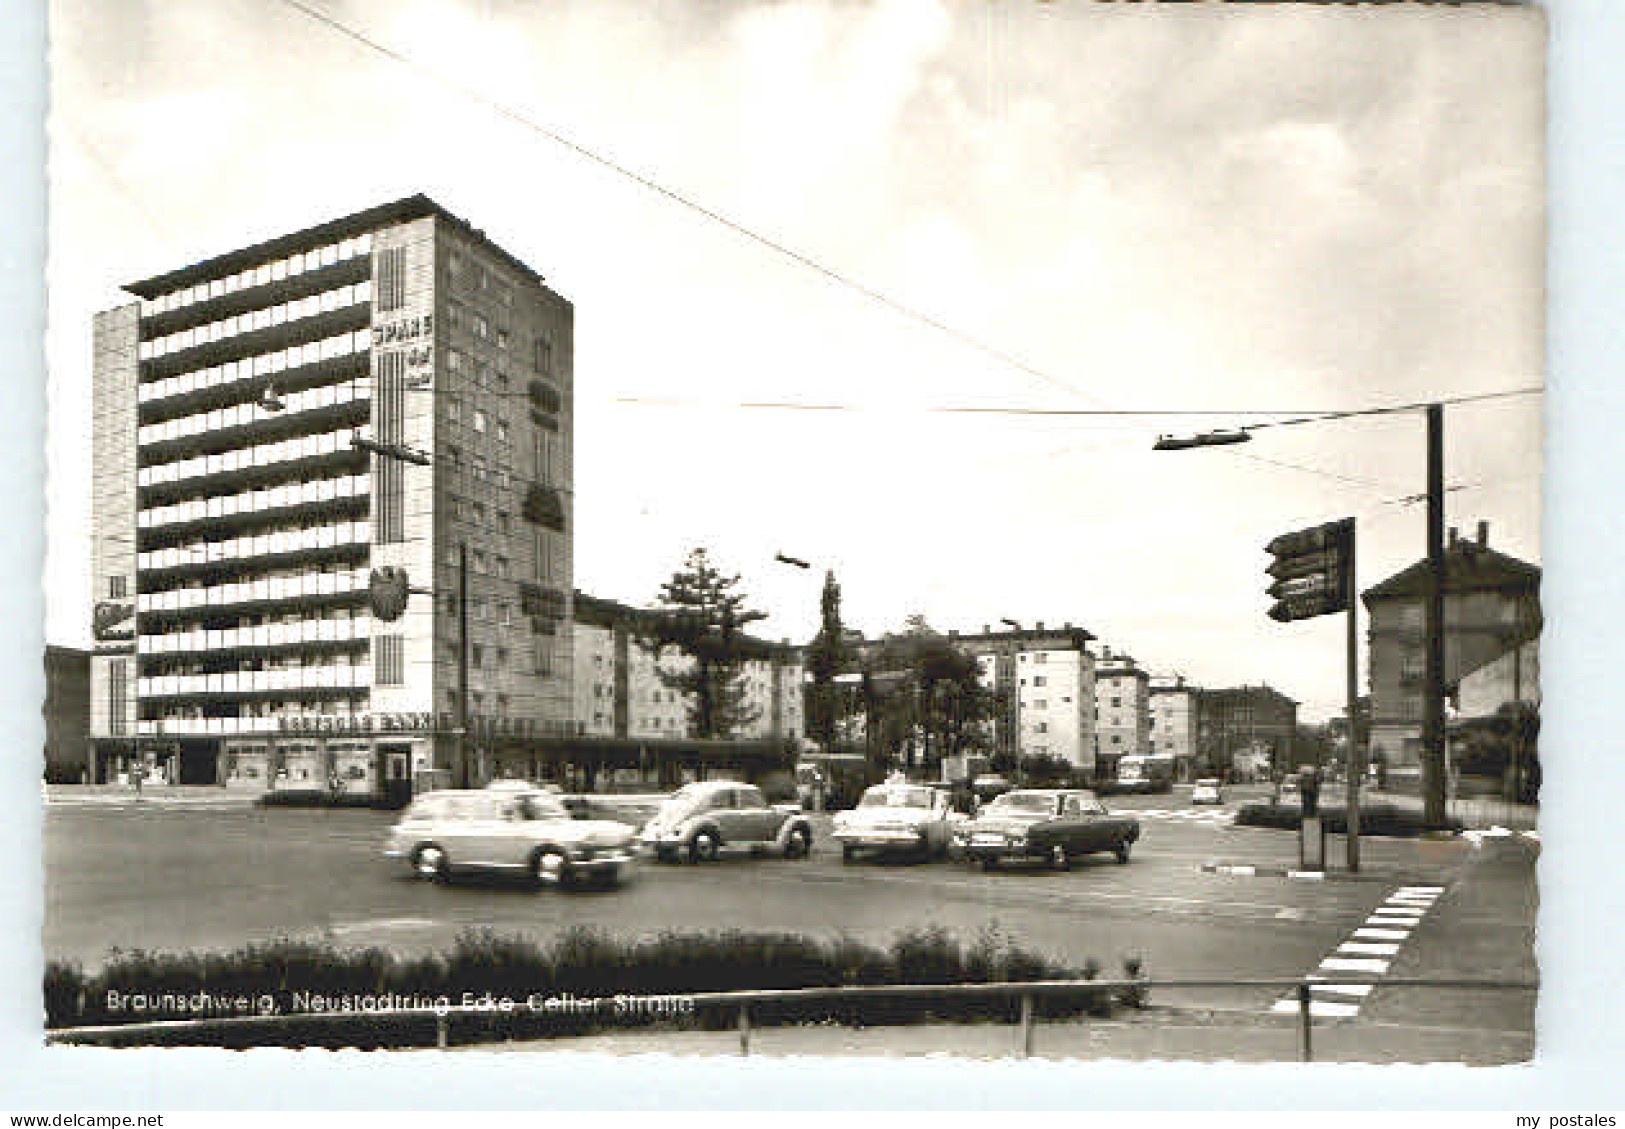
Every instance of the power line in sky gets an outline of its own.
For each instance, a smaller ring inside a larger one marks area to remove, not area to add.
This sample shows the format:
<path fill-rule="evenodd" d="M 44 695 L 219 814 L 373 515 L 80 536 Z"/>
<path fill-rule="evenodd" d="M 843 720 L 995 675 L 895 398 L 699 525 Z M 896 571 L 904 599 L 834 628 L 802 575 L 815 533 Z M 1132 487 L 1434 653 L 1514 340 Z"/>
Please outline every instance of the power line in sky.
<path fill-rule="evenodd" d="M 618 162 L 482 92 L 435 71 L 341 21 L 298 0 L 280 0 L 286 6 L 382 56 L 415 71 L 601 167 L 740 236 L 833 282 L 1027 375 L 1095 403 L 1103 402 L 1071 383 L 1041 369 L 1011 353 L 960 330 L 934 316 L 898 300 L 803 253 Z"/>
<path fill-rule="evenodd" d="M 1433 400 L 1355 409 L 1259 408 L 1074 408 L 1015 406 L 941 405 L 910 406 L 772 401 L 707 402 L 700 400 L 664 397 L 614 397 L 610 402 L 655 407 L 679 407 L 816 412 L 919 412 L 929 414 L 1067 418 L 1242 417 L 1287 415 L 1293 418 L 1244 425 L 1240 430 L 1248 431 L 1361 417 L 1397 414 L 1424 409 L 1431 404 L 1449 406 L 1542 394 L 1545 387 L 1537 385 L 1438 398 Z"/>

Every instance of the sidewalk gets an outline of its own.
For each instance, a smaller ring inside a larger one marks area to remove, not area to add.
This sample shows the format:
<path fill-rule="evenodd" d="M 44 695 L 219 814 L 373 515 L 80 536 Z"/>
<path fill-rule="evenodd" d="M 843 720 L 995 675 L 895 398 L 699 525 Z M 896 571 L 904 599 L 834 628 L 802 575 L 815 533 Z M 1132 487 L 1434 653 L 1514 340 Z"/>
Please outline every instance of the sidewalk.
<path fill-rule="evenodd" d="M 1500 827 L 1513 831 L 1533 831 L 1538 827 L 1539 805 L 1521 804 L 1488 797 L 1455 797 L 1447 803 L 1447 814 L 1457 819 L 1469 830 Z M 1365 792 L 1364 797 L 1373 802 L 1389 803 L 1396 807 L 1420 813 L 1423 809 L 1423 800 L 1419 795 L 1397 792 L 1380 792 L 1373 789 Z"/>
<path fill-rule="evenodd" d="M 1206 1013 L 1153 1007 L 1111 1020 L 1045 1022 L 1035 1029 L 1033 1058 L 1264 1063 L 1299 1061 L 1300 1033 L 1295 1019 L 1273 1018 L 1248 1021 L 1236 1013 Z M 950 1056 L 979 1059 L 1015 1057 L 1019 1052 L 1020 1029 L 1014 1025 L 970 1024 L 926 1024 L 909 1026 L 852 1028 L 830 1025 L 754 1029 L 751 1034 L 750 1054 L 772 1056 Z M 1365 1022 L 1318 1022 L 1312 1030 L 1312 1057 L 1315 1062 L 1512 1064 L 1529 1060 L 1534 1054 L 1534 1033 L 1487 1030 L 1480 1026 L 1447 1028 Z M 547 1051 L 602 1054 L 739 1055 L 739 1035 L 733 1031 L 619 1032 L 564 1039 L 459 1046 L 456 1051 L 501 1053 Z"/>
<path fill-rule="evenodd" d="M 46 804 L 119 804 L 139 802 L 169 805 L 252 806 L 260 791 L 230 789 L 214 785 L 189 785 L 157 784 L 147 781 L 138 795 L 132 786 L 121 784 L 74 785 L 47 784 L 43 786 L 43 798 Z"/>

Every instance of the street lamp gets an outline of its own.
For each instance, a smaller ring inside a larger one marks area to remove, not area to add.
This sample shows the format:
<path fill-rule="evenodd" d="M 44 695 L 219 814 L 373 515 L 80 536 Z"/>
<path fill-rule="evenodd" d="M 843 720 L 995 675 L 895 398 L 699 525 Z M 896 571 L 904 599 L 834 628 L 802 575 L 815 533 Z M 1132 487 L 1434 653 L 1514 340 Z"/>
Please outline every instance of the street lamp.
<path fill-rule="evenodd" d="M 1228 430 L 1218 430 L 1195 436 L 1186 437 L 1160 436 L 1154 445 L 1154 449 L 1160 451 L 1192 449 L 1202 447 L 1240 444 L 1251 440 L 1252 436 L 1246 429 Z"/>

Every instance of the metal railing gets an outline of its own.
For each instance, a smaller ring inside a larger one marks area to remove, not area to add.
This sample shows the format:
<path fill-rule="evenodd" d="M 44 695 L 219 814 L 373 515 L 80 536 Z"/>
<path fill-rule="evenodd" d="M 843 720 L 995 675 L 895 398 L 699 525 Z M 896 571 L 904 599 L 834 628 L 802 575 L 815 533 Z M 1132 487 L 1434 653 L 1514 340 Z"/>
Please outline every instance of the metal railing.
<path fill-rule="evenodd" d="M 1131 992 L 1140 998 L 1152 989 L 1218 989 L 1251 988 L 1291 991 L 1296 995 L 1299 1061 L 1313 1062 L 1314 990 L 1338 985 L 1504 992 L 1536 992 L 1538 980 L 1491 980 L 1412 977 L 1342 976 L 1310 980 L 1299 978 L 1226 979 L 1144 978 L 950 984 L 840 986 L 612 997 L 625 1011 L 639 1011 L 638 1001 L 683 1001 L 685 1011 L 735 1010 L 738 1053 L 748 1057 L 760 1009 L 791 1004 L 844 1004 L 855 1011 L 864 1001 L 913 1001 L 925 1003 L 1015 1001 L 1018 1005 L 1013 1054 L 1026 1059 L 1035 1053 L 1038 1000 L 1097 1006 L 1102 996 L 1115 1002 Z M 395 1026 L 398 1036 L 433 1017 L 435 1047 L 448 1048 L 453 1021 L 491 1020 L 494 1012 L 489 1005 L 240 1016 L 48 1029 L 47 1044 L 139 1045 L 171 1041 L 190 1032 L 220 1035 L 283 1032 L 293 1035 L 312 1026 Z M 647 1014 L 660 1014 L 660 1008 L 647 1008 Z M 296 1036 L 281 1045 L 298 1045 Z"/>

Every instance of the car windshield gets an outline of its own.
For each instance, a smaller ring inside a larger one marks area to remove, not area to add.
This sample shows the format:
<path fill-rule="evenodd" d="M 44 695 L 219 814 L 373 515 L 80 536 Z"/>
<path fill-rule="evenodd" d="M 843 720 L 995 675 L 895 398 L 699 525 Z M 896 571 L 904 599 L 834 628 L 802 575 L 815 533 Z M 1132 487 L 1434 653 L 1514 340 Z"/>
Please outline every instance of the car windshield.
<path fill-rule="evenodd" d="M 929 789 L 919 788 L 901 788 L 891 787 L 871 789 L 864 794 L 858 806 L 865 808 L 892 807 L 930 808 L 933 795 Z"/>
<path fill-rule="evenodd" d="M 989 812 L 1006 812 L 1013 811 L 1026 813 L 1047 814 L 1054 812 L 1056 808 L 1056 801 L 1054 796 L 1037 793 L 1007 793 L 993 801 L 989 806 Z"/>

